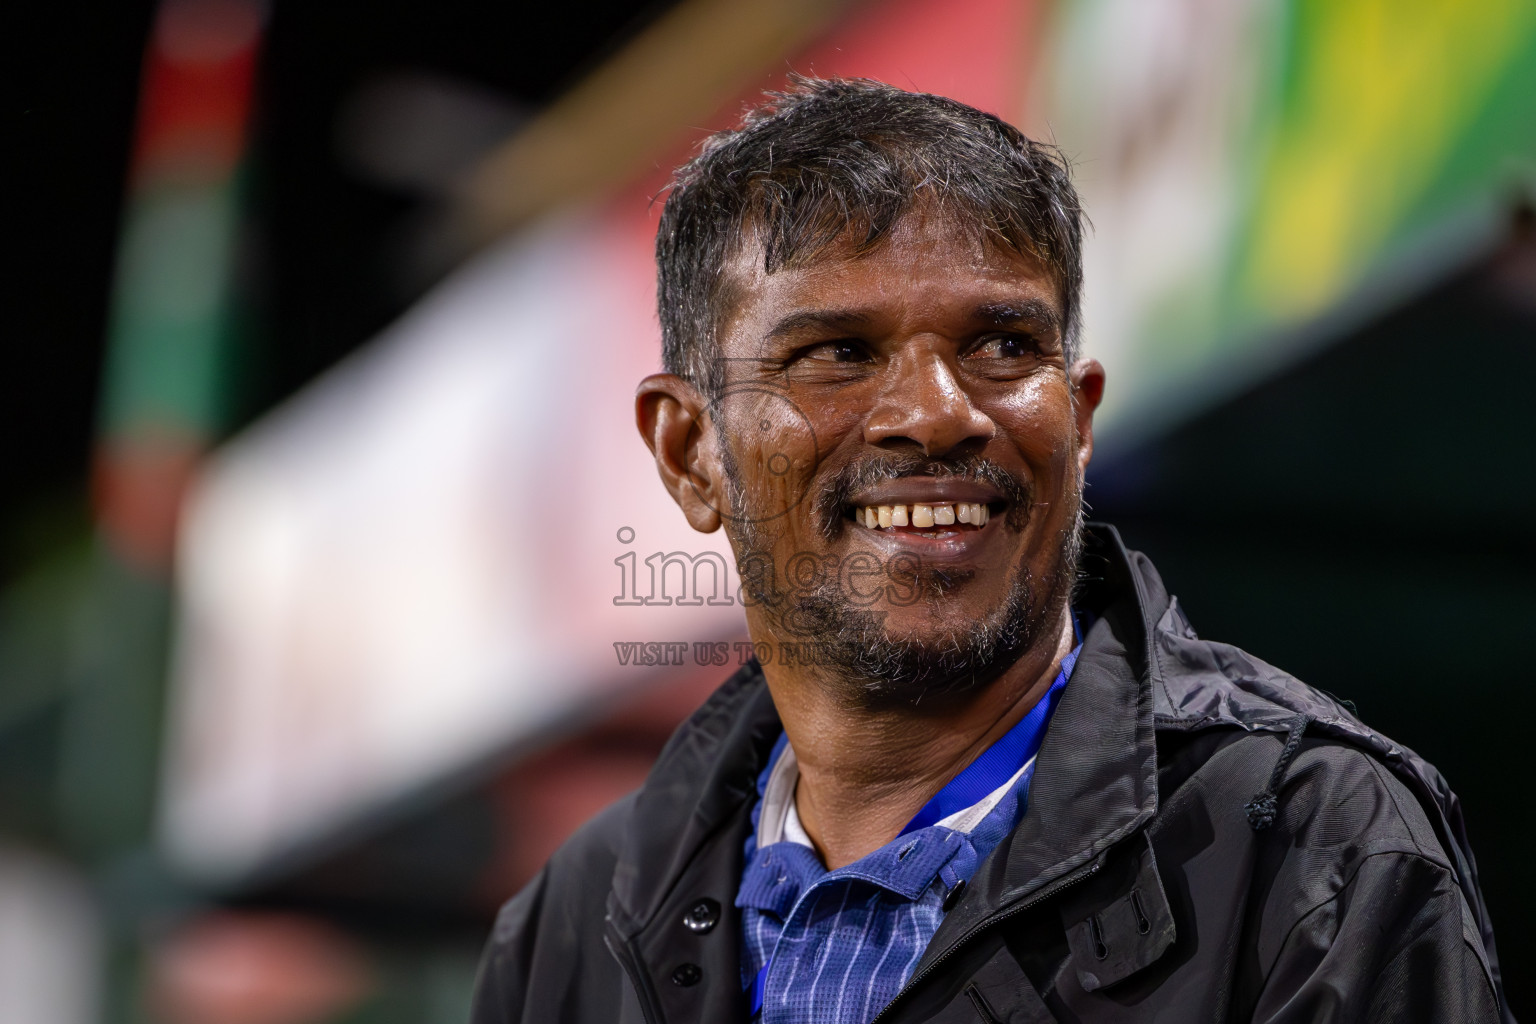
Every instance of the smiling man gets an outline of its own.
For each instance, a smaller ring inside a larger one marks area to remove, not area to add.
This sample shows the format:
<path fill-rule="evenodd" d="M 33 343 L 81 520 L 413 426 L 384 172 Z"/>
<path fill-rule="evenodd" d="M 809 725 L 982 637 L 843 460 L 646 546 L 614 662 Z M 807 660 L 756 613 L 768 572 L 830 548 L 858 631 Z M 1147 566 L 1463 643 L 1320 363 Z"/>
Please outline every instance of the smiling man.
<path fill-rule="evenodd" d="M 640 384 L 637 419 L 664 483 L 696 530 L 726 529 L 741 570 L 748 628 L 760 652 L 679 729 L 642 789 L 582 829 L 502 912 L 486 955 L 474 1011 L 478 1022 L 830 1022 L 1507 1020 L 1492 935 L 1455 797 L 1433 768 L 1306 685 L 1232 647 L 1200 639 L 1145 557 L 1126 549 L 1112 527 L 1082 524 L 1082 490 L 1105 373 L 1079 350 L 1082 213 L 1061 157 L 993 117 L 946 99 L 865 82 L 804 80 L 716 137 L 676 176 L 657 241 L 666 371 Z"/>

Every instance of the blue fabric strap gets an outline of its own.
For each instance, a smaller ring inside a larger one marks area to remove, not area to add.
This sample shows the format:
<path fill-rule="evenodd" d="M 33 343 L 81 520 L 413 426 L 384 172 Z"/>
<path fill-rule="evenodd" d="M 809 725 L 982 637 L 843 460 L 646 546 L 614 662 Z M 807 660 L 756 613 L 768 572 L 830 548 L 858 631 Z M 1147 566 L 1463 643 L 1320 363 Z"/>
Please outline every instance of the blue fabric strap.
<path fill-rule="evenodd" d="M 757 973 L 749 987 L 750 1001 L 750 1019 L 757 1020 L 763 1009 L 767 976 L 771 961 L 764 965 Z"/>
<path fill-rule="evenodd" d="M 976 804 L 1006 782 L 1037 753 L 1043 741 L 1046 726 L 1074 665 L 1080 648 L 1075 648 L 1062 661 L 1061 670 L 1048 691 L 1020 721 L 938 792 L 901 831 L 903 835 L 931 825 Z"/>

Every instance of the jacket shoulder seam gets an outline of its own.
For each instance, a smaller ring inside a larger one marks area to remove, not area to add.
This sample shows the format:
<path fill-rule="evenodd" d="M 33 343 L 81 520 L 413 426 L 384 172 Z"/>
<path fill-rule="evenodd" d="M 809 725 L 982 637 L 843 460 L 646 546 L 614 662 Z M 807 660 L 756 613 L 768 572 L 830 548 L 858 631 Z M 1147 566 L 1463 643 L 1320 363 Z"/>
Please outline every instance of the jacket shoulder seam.
<path fill-rule="evenodd" d="M 1448 865 L 1416 850 L 1396 849 L 1370 851 L 1359 857 L 1351 866 L 1347 879 L 1330 895 L 1298 914 L 1286 931 L 1284 939 L 1280 942 L 1276 954 L 1276 960 L 1298 928 L 1310 918 L 1322 910 L 1335 903 L 1355 885 L 1362 867 L 1369 861 L 1376 858 L 1391 857 L 1420 860 L 1447 876 L 1453 887 L 1450 891 L 1460 897 L 1460 890 Z M 1266 966 L 1266 978 L 1273 969 L 1274 962 Z"/>
<path fill-rule="evenodd" d="M 1382 788 L 1386 793 L 1415 846 L 1421 850 L 1427 857 L 1431 854 L 1426 848 L 1411 817 L 1405 813 L 1394 791 L 1390 780 L 1382 775 L 1383 766 L 1373 757 L 1366 752 L 1361 751 L 1368 765 L 1377 778 Z M 1443 853 L 1447 867 L 1455 881 L 1454 867 L 1449 863 L 1449 853 Z"/>

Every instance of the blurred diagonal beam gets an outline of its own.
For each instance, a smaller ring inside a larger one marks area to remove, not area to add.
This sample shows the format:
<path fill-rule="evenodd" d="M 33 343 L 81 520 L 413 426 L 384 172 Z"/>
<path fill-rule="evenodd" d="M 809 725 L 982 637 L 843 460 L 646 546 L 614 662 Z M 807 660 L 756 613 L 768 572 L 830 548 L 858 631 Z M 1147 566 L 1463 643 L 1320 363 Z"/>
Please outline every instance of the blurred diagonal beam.
<path fill-rule="evenodd" d="M 458 191 L 452 219 L 453 238 L 462 248 L 482 245 L 541 213 L 620 184 L 676 144 L 679 127 L 699 125 L 777 61 L 796 50 L 851 5 L 849 0 L 684 0 L 475 166 Z"/>

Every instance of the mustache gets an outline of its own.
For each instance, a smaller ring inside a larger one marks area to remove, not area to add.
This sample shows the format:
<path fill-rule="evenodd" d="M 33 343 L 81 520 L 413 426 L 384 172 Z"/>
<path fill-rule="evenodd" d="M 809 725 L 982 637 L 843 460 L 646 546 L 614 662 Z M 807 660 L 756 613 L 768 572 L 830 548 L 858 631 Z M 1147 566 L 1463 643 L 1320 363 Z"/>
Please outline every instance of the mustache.
<path fill-rule="evenodd" d="M 858 460 L 845 466 L 831 479 L 824 484 L 813 504 L 816 525 L 826 541 L 835 539 L 845 527 L 844 514 L 855 494 L 864 489 L 891 480 L 910 477 L 923 477 L 965 480 L 985 484 L 999 491 L 1009 503 L 1008 523 L 1017 526 L 1016 517 L 1027 512 L 1033 501 L 1033 490 L 1030 485 L 996 463 L 978 454 L 965 455 L 954 458 L 934 458 L 914 452 L 893 452 Z"/>

